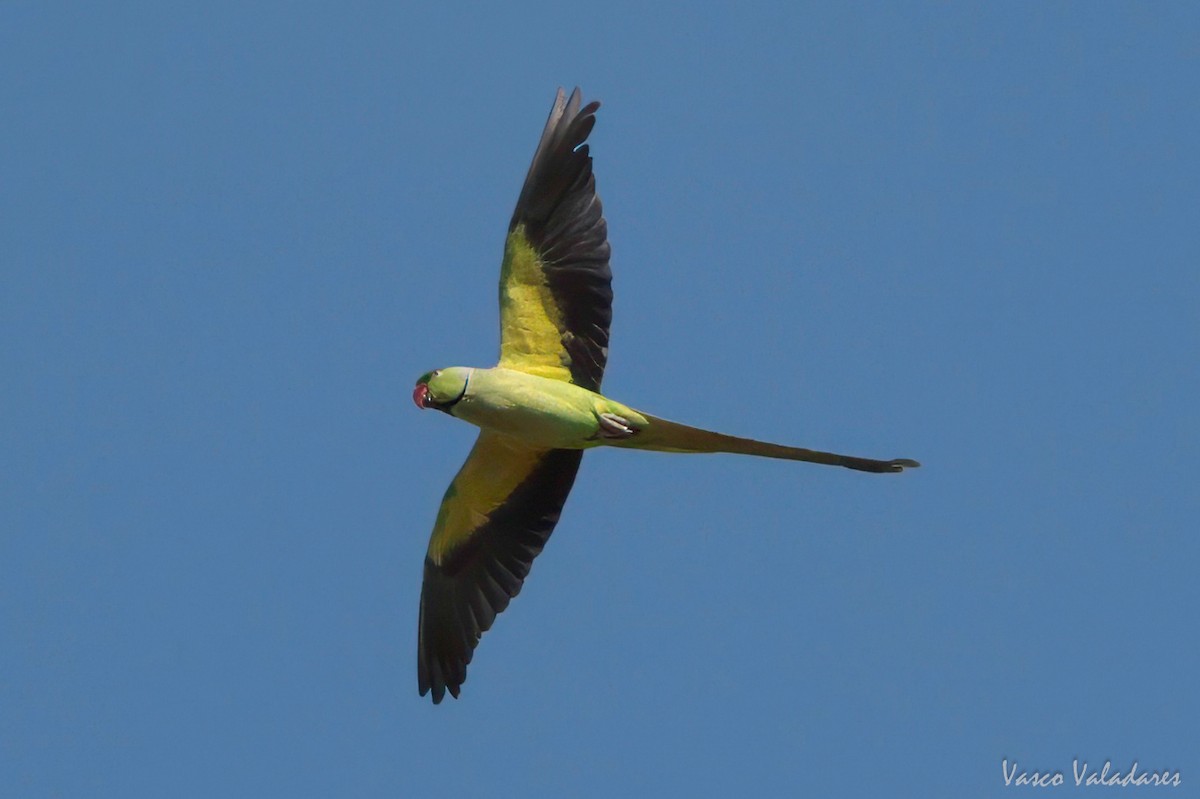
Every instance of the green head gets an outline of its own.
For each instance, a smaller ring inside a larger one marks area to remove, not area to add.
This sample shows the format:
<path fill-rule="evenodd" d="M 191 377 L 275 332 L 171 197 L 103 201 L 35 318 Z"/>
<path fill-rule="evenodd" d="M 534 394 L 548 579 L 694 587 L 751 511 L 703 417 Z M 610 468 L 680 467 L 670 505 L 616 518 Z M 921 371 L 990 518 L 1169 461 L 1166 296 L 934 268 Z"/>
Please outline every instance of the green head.
<path fill-rule="evenodd" d="M 472 369 L 465 367 L 451 367 L 426 373 L 417 380 L 413 395 L 414 402 L 420 409 L 431 408 L 447 412 L 465 395 Z"/>

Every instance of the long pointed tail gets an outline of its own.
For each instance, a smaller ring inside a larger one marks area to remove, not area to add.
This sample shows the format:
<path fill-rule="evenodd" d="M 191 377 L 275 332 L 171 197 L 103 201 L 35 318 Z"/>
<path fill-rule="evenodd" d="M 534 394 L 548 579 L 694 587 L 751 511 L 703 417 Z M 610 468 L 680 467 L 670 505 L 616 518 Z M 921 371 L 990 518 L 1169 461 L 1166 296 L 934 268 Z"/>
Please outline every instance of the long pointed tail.
<path fill-rule="evenodd" d="M 642 414 L 650 424 L 639 428 L 628 438 L 606 442 L 614 446 L 656 451 L 690 453 L 733 453 L 840 466 L 851 469 L 875 473 L 893 473 L 920 466 L 917 461 L 909 459 L 875 460 L 781 445 L 717 433 Z"/>

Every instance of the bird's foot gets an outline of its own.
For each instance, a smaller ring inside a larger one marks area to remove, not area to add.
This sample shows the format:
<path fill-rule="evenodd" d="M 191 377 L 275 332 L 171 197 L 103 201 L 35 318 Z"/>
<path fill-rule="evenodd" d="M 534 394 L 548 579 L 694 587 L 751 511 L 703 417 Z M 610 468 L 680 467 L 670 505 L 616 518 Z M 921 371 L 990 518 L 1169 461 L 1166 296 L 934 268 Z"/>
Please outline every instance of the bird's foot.
<path fill-rule="evenodd" d="M 637 431 L 629 426 L 628 420 L 618 415 L 606 412 L 598 415 L 599 430 L 598 434 L 600 438 L 611 439 L 622 439 L 632 437 Z"/>

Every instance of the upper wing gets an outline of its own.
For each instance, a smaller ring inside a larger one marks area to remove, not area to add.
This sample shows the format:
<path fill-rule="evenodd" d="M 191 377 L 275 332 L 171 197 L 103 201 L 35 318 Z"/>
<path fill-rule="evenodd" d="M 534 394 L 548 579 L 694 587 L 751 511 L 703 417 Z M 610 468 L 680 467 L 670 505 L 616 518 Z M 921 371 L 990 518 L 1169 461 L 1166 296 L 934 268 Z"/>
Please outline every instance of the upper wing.
<path fill-rule="evenodd" d="M 584 143 L 593 128 L 598 101 L 580 109 L 580 91 L 577 87 L 565 102 L 563 89 L 559 89 L 510 222 L 500 280 L 501 355 L 499 365 L 570 382 L 598 392 L 607 360 L 612 293 L 606 225 L 596 191 L 589 148 Z"/>
<path fill-rule="evenodd" d="M 418 679 L 421 696 L 432 690 L 434 703 L 441 702 L 447 689 L 457 698 L 476 644 L 520 589 L 535 557 L 539 554 L 558 521 L 562 506 L 572 486 L 583 450 L 549 450 L 528 448 L 512 438 L 484 431 L 446 492 L 437 517 L 425 561 L 419 620 Z"/>

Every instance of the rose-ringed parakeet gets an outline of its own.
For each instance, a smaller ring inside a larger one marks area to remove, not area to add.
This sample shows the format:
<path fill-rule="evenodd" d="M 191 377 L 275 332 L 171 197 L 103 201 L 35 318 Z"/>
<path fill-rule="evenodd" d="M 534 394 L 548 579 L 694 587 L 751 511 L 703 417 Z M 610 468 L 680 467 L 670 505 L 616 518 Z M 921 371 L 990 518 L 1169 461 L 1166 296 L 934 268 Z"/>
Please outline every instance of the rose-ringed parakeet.
<path fill-rule="evenodd" d="M 585 450 L 599 446 L 687 453 L 736 453 L 841 466 L 866 472 L 891 473 L 919 465 L 910 459 L 874 460 L 761 442 L 697 429 L 646 414 L 599 394 L 607 359 L 612 300 L 609 243 L 586 140 L 594 127 L 598 101 L 582 107 L 578 87 L 567 100 L 559 89 L 509 224 L 499 283 L 501 333 L 500 362 L 493 368 L 449 367 L 419 377 L 412 396 L 418 408 L 438 410 L 482 428 L 474 447 L 443 497 L 427 550 L 419 614 L 418 679 L 420 693 L 440 702 L 447 691 L 457 698 L 476 644 L 517 593 L 555 526 Z"/>

